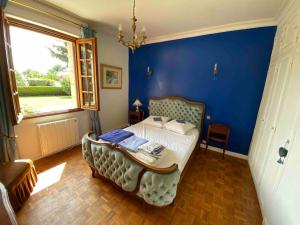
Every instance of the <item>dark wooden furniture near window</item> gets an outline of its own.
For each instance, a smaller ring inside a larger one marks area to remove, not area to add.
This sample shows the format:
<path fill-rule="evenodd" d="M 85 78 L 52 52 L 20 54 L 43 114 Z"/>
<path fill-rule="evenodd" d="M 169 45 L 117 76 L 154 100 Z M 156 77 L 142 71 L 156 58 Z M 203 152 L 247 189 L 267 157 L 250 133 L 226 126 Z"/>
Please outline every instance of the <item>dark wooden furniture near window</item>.
<path fill-rule="evenodd" d="M 15 160 L 14 162 L 0 163 L 0 181 L 5 187 L 8 193 L 11 205 L 15 211 L 19 210 L 27 199 L 29 198 L 32 191 L 37 181 L 37 176 L 35 168 L 33 164 L 32 160 Z"/>
<path fill-rule="evenodd" d="M 144 111 L 142 110 L 137 111 L 135 110 L 129 110 L 129 122 L 130 124 L 134 124 L 139 122 L 143 120 L 144 118 Z"/>
<path fill-rule="evenodd" d="M 209 141 L 213 141 L 221 143 L 224 145 L 223 152 L 223 160 L 224 158 L 226 149 L 228 148 L 228 142 L 229 138 L 230 130 L 229 126 L 222 124 L 210 124 L 208 127 L 208 131 L 206 141 L 206 152 L 207 150 Z"/>

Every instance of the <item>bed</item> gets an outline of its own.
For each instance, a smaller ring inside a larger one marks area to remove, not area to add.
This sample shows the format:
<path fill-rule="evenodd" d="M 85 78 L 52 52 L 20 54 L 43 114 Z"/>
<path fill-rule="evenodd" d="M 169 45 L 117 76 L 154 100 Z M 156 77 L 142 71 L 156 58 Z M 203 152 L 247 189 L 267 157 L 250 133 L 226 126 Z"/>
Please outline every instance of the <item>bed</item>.
<path fill-rule="evenodd" d="M 197 148 L 202 129 L 205 110 L 205 106 L 202 102 L 189 101 L 180 97 L 163 97 L 159 98 L 151 98 L 149 101 L 149 115 L 158 116 L 167 116 L 173 119 L 178 119 L 187 121 L 197 126 L 190 130 L 185 134 L 179 134 L 164 128 L 159 128 L 148 125 L 141 122 L 123 129 L 134 133 L 137 136 L 159 143 L 167 147 L 163 152 L 164 156 L 160 158 L 153 163 L 149 164 L 135 156 L 135 153 L 130 152 L 120 146 L 121 145 L 98 141 L 92 132 L 84 136 L 82 140 L 82 151 L 83 157 L 91 168 L 93 177 L 99 177 L 110 181 L 121 190 L 134 195 L 142 199 L 148 204 L 156 206 L 166 206 L 172 203 L 176 196 L 178 186 L 186 170 L 194 152 Z"/>

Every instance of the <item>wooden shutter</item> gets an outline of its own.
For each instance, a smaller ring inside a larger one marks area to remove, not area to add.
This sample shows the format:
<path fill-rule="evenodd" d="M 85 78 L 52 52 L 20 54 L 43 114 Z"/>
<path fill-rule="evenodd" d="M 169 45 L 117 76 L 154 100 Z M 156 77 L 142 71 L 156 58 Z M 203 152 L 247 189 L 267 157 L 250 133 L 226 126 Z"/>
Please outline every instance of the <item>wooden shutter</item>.
<path fill-rule="evenodd" d="M 96 38 L 83 38 L 76 40 L 77 57 L 77 61 L 78 81 L 79 87 L 80 107 L 84 109 L 92 110 L 97 111 L 99 110 L 99 93 L 97 61 L 97 53 Z"/>
<path fill-rule="evenodd" d="M 2 72 L 5 74 L 1 74 L 4 76 L 4 81 L 7 82 L 8 90 L 7 89 L 9 98 L 8 99 L 12 121 L 14 125 L 18 124 L 22 120 L 23 116 L 21 112 L 19 101 L 19 97 L 17 89 L 15 75 L 16 71 L 14 69 L 12 58 L 11 44 L 10 41 L 9 27 L 7 21 L 4 16 L 3 10 L 1 9 L 0 19 L 1 27 L 1 39 L 1 48 L 0 50 L 3 63 L 2 65 L 3 67 Z"/>

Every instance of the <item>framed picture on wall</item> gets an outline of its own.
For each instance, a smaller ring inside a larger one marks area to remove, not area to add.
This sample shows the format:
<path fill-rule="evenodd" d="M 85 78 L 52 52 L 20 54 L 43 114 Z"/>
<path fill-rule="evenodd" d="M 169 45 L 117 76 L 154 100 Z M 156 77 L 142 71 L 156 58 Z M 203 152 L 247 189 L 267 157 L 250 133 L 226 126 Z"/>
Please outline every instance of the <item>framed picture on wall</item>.
<path fill-rule="evenodd" d="M 122 87 L 122 68 L 114 66 L 103 64 L 100 65 L 101 69 L 101 87 L 104 89 L 121 89 Z"/>

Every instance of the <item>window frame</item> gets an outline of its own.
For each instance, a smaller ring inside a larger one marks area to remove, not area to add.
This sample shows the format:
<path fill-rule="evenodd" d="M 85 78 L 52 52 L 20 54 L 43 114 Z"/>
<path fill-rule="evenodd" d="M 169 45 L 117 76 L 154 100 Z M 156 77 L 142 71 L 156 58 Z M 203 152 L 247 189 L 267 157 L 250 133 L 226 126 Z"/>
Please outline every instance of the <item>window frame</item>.
<path fill-rule="evenodd" d="M 0 29 L 1 33 L 0 38 L 1 44 L 0 42 L 1 48 L 1 54 L 3 54 L 3 60 L 1 60 L 1 69 L 3 74 L 0 75 L 4 76 L 3 78 L 3 82 L 6 82 L 7 87 L 6 91 L 10 92 L 8 94 L 7 92 L 8 100 L 7 98 L 9 106 L 10 104 L 9 110 L 11 118 L 13 124 L 18 124 L 22 120 L 23 116 L 21 112 L 16 84 L 15 76 L 15 72 L 11 55 L 11 52 L 10 37 L 8 29 L 7 21 L 2 8 L 0 8 Z M 14 76 L 13 80 L 12 76 Z"/>
<path fill-rule="evenodd" d="M 6 17 L 6 23 L 8 32 L 9 30 L 9 26 L 19 27 L 20 28 L 40 33 L 50 36 L 54 37 L 71 42 L 72 42 L 73 51 L 74 69 L 75 80 L 76 90 L 76 98 L 77 106 L 76 108 L 61 110 L 47 112 L 37 113 L 30 115 L 23 115 L 23 119 L 30 119 L 40 117 L 49 116 L 68 113 L 81 111 L 85 110 L 81 107 L 80 96 L 80 90 L 78 81 L 79 77 L 78 76 L 77 59 L 76 40 L 78 40 L 78 38 L 72 36 L 67 34 L 62 33 L 58 31 L 45 27 L 28 22 L 13 18 L 14 17 Z M 10 36 L 10 32 L 8 35 Z M 6 57 L 10 57 L 12 56 L 8 56 Z"/>
<path fill-rule="evenodd" d="M 99 98 L 99 79 L 97 75 L 98 74 L 97 61 L 98 63 L 97 52 L 97 43 L 95 38 L 81 38 L 76 40 L 76 44 L 77 58 L 76 57 L 77 65 L 77 70 L 79 90 L 78 92 L 80 96 L 79 95 L 80 105 L 82 109 L 84 109 L 96 111 L 99 111 L 99 105 L 100 107 Z M 92 48 L 92 58 L 81 58 L 80 47 L 80 45 L 85 45 L 84 50 L 85 48 L 85 55 L 86 53 L 86 44 L 90 44 Z M 87 90 L 87 93 L 86 92 L 83 86 L 83 84 L 82 79 L 85 78 L 87 88 L 89 86 L 88 83 L 88 78 L 92 79 L 92 90 Z M 91 62 L 92 69 L 91 71 L 92 73 L 90 77 L 88 74 L 88 69 L 87 62 Z M 86 70 L 86 74 L 82 74 L 82 63 L 86 64 L 85 65 Z M 84 97 L 85 94 L 89 95 L 88 96 L 89 100 L 88 101 L 88 105 L 85 104 Z M 90 93 L 92 93 L 91 95 L 93 96 L 94 100 L 94 104 L 91 104 L 90 100 Z"/>

